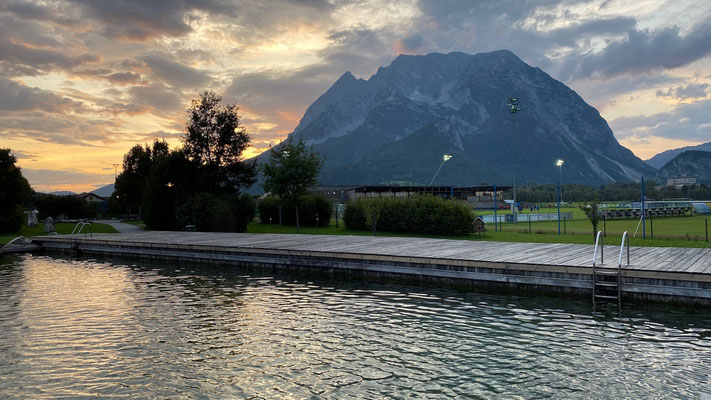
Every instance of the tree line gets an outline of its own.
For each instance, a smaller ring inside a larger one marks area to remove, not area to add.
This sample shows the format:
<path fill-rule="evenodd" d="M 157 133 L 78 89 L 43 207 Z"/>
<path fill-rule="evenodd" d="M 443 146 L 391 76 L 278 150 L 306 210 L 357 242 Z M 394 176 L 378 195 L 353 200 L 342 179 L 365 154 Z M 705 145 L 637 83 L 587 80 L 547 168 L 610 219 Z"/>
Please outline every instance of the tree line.
<path fill-rule="evenodd" d="M 577 184 L 565 184 L 561 186 L 562 200 L 568 202 L 591 202 L 596 194 L 601 201 L 639 201 L 641 197 L 641 182 L 634 183 L 615 183 L 596 186 L 592 186 Z M 686 198 L 694 200 L 711 200 L 711 186 L 704 184 L 685 185 L 679 188 L 668 186 L 659 187 L 655 181 L 645 181 L 645 197 L 650 200 L 677 199 Z M 537 185 L 522 186 L 517 188 L 517 201 L 524 202 L 556 202 L 557 188 L 555 184 L 541 184 Z M 512 189 L 503 192 L 506 198 L 512 198 Z"/>

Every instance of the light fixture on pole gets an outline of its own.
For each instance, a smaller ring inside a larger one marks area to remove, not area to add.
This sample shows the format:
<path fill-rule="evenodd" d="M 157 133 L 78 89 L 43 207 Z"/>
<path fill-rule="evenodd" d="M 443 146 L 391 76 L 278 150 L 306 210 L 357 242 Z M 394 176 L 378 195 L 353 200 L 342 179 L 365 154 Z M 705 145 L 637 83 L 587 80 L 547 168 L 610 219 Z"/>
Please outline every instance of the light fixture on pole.
<path fill-rule="evenodd" d="M 428 186 L 432 186 L 433 183 L 435 179 L 445 162 L 452 158 L 452 156 L 447 154 L 444 154 L 443 156 L 443 160 L 437 171 L 433 177 L 431 181 Z"/>
<path fill-rule="evenodd" d="M 517 199 L 516 170 L 516 155 L 515 122 L 515 114 L 522 110 L 516 106 L 520 105 L 519 104 L 519 99 L 515 97 L 507 97 L 507 103 L 509 106 L 509 111 L 512 116 L 512 141 L 511 145 L 512 151 L 512 158 L 513 192 L 513 215 L 514 223 L 517 223 L 517 215 L 518 209 L 517 203 Z"/>
<path fill-rule="evenodd" d="M 562 179 L 562 167 L 564 163 L 564 160 L 560 159 L 558 160 L 557 160 L 556 164 L 559 168 L 559 180 L 561 187 L 561 192 L 560 194 L 561 202 L 563 201 L 562 196 L 563 196 Z"/>
<path fill-rule="evenodd" d="M 560 213 L 561 191 L 561 174 L 559 174 L 559 179 L 557 183 L 557 202 L 558 224 L 558 235 L 562 234 L 561 233 L 561 217 Z M 564 161 L 559 159 L 556 163 L 556 166 L 558 166 L 560 171 L 564 162 Z"/>

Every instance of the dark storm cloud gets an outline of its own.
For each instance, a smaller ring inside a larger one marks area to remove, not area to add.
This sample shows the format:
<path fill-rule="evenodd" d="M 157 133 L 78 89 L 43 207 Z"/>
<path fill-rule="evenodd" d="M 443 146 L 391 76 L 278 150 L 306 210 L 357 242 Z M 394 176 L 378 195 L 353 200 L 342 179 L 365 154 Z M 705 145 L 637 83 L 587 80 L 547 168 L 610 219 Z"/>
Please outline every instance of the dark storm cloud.
<path fill-rule="evenodd" d="M 694 27 L 688 34 L 682 35 L 679 27 L 671 27 L 655 31 L 647 30 L 633 30 L 629 31 L 626 39 L 609 44 L 604 50 L 598 53 L 579 56 L 568 61 L 565 74 L 569 78 L 575 79 L 593 76 L 608 77 L 629 73 L 642 73 L 657 70 L 678 68 L 711 55 L 711 23 L 705 23 Z"/>
<path fill-rule="evenodd" d="M 182 94 L 167 86 L 159 84 L 152 84 L 147 86 L 134 86 L 129 89 L 129 94 L 133 105 L 150 107 L 160 112 L 174 112 L 181 109 L 182 103 Z"/>
<path fill-rule="evenodd" d="M 141 80 L 141 75 L 137 73 L 131 72 L 122 72 L 120 73 L 114 73 L 104 76 L 107 80 L 115 84 L 120 85 L 138 84 Z"/>
<path fill-rule="evenodd" d="M 664 97 L 668 97 L 675 98 L 679 99 L 700 98 L 706 97 L 710 84 L 702 83 L 704 84 L 689 84 L 684 86 L 680 86 L 672 88 L 668 88 L 667 90 L 658 90 L 656 93 L 657 96 Z"/>
<path fill-rule="evenodd" d="M 151 54 L 140 58 L 151 70 L 154 77 L 174 86 L 179 87 L 191 88 L 198 87 L 204 87 L 211 79 L 207 73 L 198 69 L 190 67 L 180 63 L 165 55 Z"/>
<path fill-rule="evenodd" d="M 0 39 L 0 60 L 18 66 L 24 66 L 29 68 L 47 71 L 57 69 L 67 70 L 80 65 L 99 62 L 101 59 L 98 55 L 90 54 L 85 54 L 73 55 L 58 51 L 48 49 L 32 47 L 27 45 L 15 43 L 6 40 Z"/>
<path fill-rule="evenodd" d="M 82 103 L 73 100 L 65 97 L 61 97 L 51 92 L 26 86 L 13 81 L 6 78 L 0 77 L 0 110 L 13 111 L 43 110 L 49 112 L 65 112 L 71 110 L 78 110 L 82 108 Z"/>
<path fill-rule="evenodd" d="M 693 141 L 708 141 L 711 136 L 711 99 L 685 104 L 680 104 L 672 112 L 660 113 L 649 116 L 623 117 L 612 121 L 611 125 L 618 137 L 630 137 L 634 136 L 643 138 L 652 136 Z"/>

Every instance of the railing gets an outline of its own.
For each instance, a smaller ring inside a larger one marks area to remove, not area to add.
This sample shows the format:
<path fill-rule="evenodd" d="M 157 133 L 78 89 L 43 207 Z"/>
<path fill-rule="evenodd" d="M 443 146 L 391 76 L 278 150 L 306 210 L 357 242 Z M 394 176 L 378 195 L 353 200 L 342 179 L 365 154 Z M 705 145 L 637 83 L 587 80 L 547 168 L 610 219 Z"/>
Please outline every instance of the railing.
<path fill-rule="evenodd" d="M 78 235 L 82 233 L 83 229 L 88 225 L 89 227 L 89 232 L 83 232 L 86 238 L 87 233 L 89 233 L 91 238 L 92 236 L 93 238 L 93 227 L 91 222 L 83 222 L 83 221 L 76 224 L 71 234 L 70 235 L 70 239 L 78 237 Z"/>
<path fill-rule="evenodd" d="M 598 231 L 596 238 L 593 257 L 592 264 L 593 271 L 592 280 L 592 286 L 593 304 L 595 304 L 596 298 L 596 271 L 597 253 L 598 245 L 600 245 L 600 264 L 604 264 L 604 243 L 600 244 L 600 238 L 602 235 L 602 231 Z"/>
<path fill-rule="evenodd" d="M 600 243 L 600 238 L 602 234 L 602 231 L 598 231 L 596 238 L 594 252 L 592 263 L 594 269 L 595 268 L 597 259 L 597 254 L 598 244 L 600 248 L 600 264 L 604 264 L 604 243 Z"/>
<path fill-rule="evenodd" d="M 622 260 L 624 252 L 625 246 L 625 240 L 627 240 L 627 266 L 631 265 L 630 264 L 630 249 L 628 232 L 626 230 L 623 234 L 618 261 L 618 307 L 622 308 L 621 307 L 621 299 L 622 277 Z"/>

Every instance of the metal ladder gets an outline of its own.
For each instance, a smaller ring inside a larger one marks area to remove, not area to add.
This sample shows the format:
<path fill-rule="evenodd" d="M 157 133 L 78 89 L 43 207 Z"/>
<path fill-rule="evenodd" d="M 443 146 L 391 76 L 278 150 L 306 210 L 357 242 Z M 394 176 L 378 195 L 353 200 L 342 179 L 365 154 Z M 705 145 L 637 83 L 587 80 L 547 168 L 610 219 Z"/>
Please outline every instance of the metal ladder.
<path fill-rule="evenodd" d="M 84 235 L 90 234 L 90 237 L 93 237 L 93 226 L 91 222 L 82 221 L 77 223 L 74 228 L 70 236 L 70 246 L 72 246 L 72 249 L 76 249 L 78 245 L 78 241 L 77 241 L 79 234 L 81 234 L 85 227 L 88 226 L 89 228 L 89 232 L 83 231 Z"/>
<path fill-rule="evenodd" d="M 593 270 L 592 279 L 593 305 L 600 301 L 612 301 L 616 300 L 618 307 L 621 307 L 622 279 L 622 261 L 625 248 L 625 240 L 627 245 L 627 266 L 629 266 L 629 238 L 627 230 L 624 232 L 621 243 L 617 269 L 609 268 L 599 268 L 597 265 L 597 255 L 598 245 L 600 248 L 600 265 L 604 264 L 603 250 L 605 246 L 599 241 L 603 232 L 599 231 L 596 237 L 592 266 Z"/>

